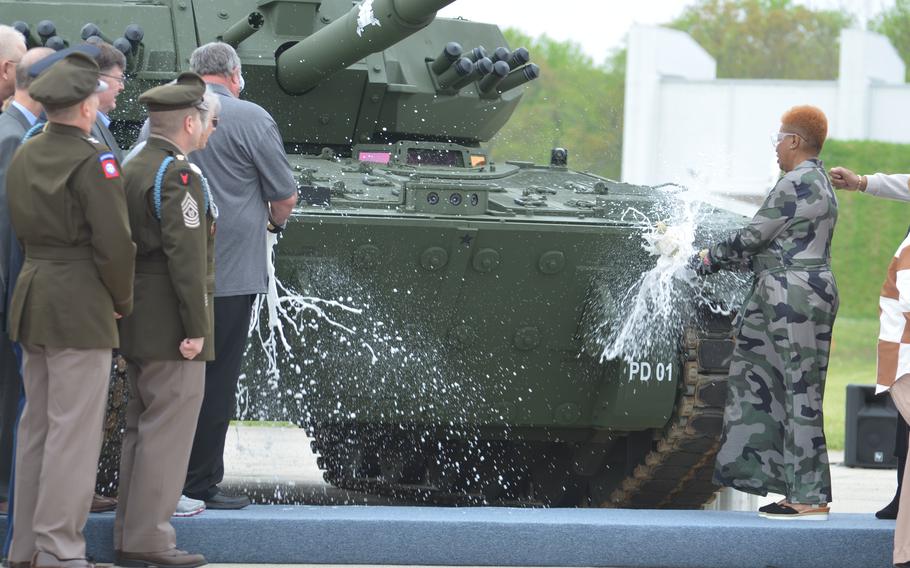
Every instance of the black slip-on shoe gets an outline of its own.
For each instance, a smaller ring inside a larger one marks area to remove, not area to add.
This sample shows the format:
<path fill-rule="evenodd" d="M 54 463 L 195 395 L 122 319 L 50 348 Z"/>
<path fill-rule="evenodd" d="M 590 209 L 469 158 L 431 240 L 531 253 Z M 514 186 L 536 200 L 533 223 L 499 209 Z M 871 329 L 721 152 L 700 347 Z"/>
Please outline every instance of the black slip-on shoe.
<path fill-rule="evenodd" d="M 789 506 L 775 503 L 764 507 L 765 510 L 759 512 L 759 516 L 769 519 L 778 520 L 827 520 L 830 509 L 825 505 L 815 506 L 809 509 L 799 511 Z"/>

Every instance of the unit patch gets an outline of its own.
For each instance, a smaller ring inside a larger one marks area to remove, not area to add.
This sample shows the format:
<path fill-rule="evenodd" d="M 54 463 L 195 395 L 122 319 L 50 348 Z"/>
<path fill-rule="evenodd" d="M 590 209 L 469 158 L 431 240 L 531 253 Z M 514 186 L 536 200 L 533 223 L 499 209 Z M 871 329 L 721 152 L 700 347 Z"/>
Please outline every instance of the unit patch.
<path fill-rule="evenodd" d="M 99 161 L 101 165 L 102 171 L 106 179 L 112 179 L 120 177 L 120 173 L 115 156 L 111 153 L 104 153 L 99 156 Z"/>
<path fill-rule="evenodd" d="M 183 218 L 185 226 L 192 229 L 200 227 L 200 214 L 198 205 L 196 201 L 190 193 L 186 193 L 181 203 L 181 207 L 183 214 Z"/>
<path fill-rule="evenodd" d="M 183 170 L 178 173 L 182 185 L 187 186 L 189 185 L 190 176 L 190 172 L 187 170 Z"/>

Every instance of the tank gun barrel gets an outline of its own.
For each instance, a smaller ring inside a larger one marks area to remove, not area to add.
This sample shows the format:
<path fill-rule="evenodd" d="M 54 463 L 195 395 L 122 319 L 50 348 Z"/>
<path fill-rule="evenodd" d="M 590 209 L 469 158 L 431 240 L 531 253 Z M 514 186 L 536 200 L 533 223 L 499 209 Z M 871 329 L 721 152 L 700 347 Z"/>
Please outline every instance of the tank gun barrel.
<path fill-rule="evenodd" d="M 233 25 L 217 39 L 236 48 L 242 42 L 261 29 L 265 21 L 262 13 L 255 11 L 249 14 Z"/>
<path fill-rule="evenodd" d="M 290 94 L 301 94 L 315 87 L 325 78 L 359 61 L 368 55 L 384 50 L 428 25 L 434 18 L 438 10 L 454 2 L 456 0 L 374 0 L 372 4 L 373 15 L 375 24 L 363 25 L 358 22 L 361 18 L 361 10 L 370 6 L 365 2 L 357 4 L 347 13 L 282 53 L 277 57 L 277 79 L 282 89 Z"/>

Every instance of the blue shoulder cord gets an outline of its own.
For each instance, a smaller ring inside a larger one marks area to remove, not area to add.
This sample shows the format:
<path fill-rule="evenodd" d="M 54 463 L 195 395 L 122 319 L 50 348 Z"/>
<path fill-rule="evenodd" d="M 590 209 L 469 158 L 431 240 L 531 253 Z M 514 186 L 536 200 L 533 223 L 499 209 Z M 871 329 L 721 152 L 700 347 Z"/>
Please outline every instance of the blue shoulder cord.
<path fill-rule="evenodd" d="M 39 122 L 34 125 L 26 132 L 22 138 L 20 143 L 24 143 L 34 136 L 36 134 L 42 130 L 46 124 L 45 122 Z"/>
<path fill-rule="evenodd" d="M 161 221 L 161 190 L 164 177 L 167 169 L 176 159 L 171 156 L 167 156 L 163 161 L 156 175 L 153 193 L 153 200 L 156 218 Z M 204 176 L 200 176 L 202 181 L 204 200 L 204 211 L 208 211 L 210 206 L 210 189 L 207 181 Z M 212 213 L 213 217 L 217 218 L 218 214 L 217 206 L 216 208 L 212 202 Z"/>
<path fill-rule="evenodd" d="M 161 189 L 165 173 L 170 164 L 175 161 L 174 157 L 168 156 L 163 161 L 156 175 L 153 193 L 153 200 L 156 218 L 160 221 L 161 219 Z"/>

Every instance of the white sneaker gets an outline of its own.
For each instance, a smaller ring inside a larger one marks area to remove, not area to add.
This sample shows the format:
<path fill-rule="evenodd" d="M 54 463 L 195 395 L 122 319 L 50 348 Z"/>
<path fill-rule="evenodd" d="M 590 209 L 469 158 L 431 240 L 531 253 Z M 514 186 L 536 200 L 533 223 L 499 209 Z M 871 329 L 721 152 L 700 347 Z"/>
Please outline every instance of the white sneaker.
<path fill-rule="evenodd" d="M 181 495 L 178 501 L 176 510 L 173 516 L 176 517 L 190 517 L 202 513 L 206 507 L 204 501 L 192 499 L 184 495 Z"/>

